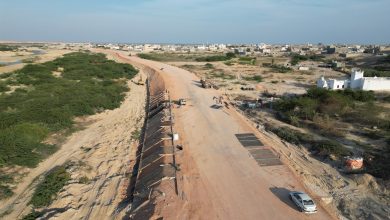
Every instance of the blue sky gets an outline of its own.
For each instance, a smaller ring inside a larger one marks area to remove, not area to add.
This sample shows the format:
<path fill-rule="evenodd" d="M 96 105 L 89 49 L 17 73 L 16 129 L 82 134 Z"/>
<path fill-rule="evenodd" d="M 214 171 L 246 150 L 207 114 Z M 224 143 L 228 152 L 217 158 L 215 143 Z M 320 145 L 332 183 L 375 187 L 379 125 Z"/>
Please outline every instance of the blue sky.
<path fill-rule="evenodd" d="M 390 0 L 0 0 L 0 40 L 44 41 L 92 42 L 177 43 L 317 43 L 390 43 Z"/>

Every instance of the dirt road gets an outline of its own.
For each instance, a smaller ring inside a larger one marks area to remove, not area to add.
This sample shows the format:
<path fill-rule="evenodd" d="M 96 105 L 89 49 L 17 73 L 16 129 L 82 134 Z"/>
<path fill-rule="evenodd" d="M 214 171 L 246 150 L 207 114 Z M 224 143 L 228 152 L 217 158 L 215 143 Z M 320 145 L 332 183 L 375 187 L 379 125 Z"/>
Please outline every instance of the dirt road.
<path fill-rule="evenodd" d="M 330 215 L 320 207 L 318 213 L 313 215 L 306 215 L 299 212 L 288 198 L 288 191 L 303 190 L 303 186 L 285 165 L 273 166 L 259 166 L 255 160 L 250 154 L 240 143 L 234 134 L 241 133 L 253 133 L 258 136 L 257 132 L 247 121 L 231 108 L 214 108 L 215 100 L 212 98 L 221 95 L 217 90 L 199 88 L 199 79 L 193 74 L 185 70 L 162 63 L 145 60 L 135 57 L 128 57 L 129 62 L 145 65 L 160 71 L 173 99 L 186 98 L 190 101 L 185 107 L 175 109 L 175 130 L 179 133 L 184 149 L 183 154 L 178 159 L 181 175 L 178 179 L 181 199 L 185 200 L 185 205 L 179 210 L 175 208 L 174 213 L 162 210 L 160 214 L 165 219 L 261 219 L 333 219 Z M 268 144 L 267 140 L 260 139 L 263 143 Z M 165 210 L 173 210 L 168 206 Z"/>

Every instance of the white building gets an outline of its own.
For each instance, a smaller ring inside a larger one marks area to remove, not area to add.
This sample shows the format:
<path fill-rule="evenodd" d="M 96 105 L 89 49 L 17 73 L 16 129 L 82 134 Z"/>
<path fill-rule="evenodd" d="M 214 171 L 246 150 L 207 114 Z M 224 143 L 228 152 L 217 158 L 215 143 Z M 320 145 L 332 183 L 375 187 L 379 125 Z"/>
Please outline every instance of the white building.
<path fill-rule="evenodd" d="M 351 74 L 351 78 L 346 80 L 328 79 L 327 80 L 322 76 L 317 82 L 317 87 L 324 88 L 332 90 L 344 89 L 348 88 L 352 89 L 371 90 L 379 90 L 377 91 L 390 90 L 390 77 L 364 77 L 364 71 L 357 69 L 353 69 Z"/>
<path fill-rule="evenodd" d="M 306 71 L 310 70 L 310 68 L 306 66 L 300 66 L 299 65 L 298 70 L 302 71 Z"/>

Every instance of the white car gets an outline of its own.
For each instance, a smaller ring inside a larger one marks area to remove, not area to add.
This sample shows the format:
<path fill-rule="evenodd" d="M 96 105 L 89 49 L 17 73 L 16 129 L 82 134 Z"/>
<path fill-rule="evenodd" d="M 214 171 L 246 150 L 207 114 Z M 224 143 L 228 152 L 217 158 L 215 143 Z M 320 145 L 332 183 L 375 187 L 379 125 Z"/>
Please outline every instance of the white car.
<path fill-rule="evenodd" d="M 313 213 L 317 212 L 316 204 L 314 202 L 306 193 L 300 192 L 290 192 L 289 195 L 290 199 L 297 205 L 298 209 L 302 212 L 309 213 Z"/>

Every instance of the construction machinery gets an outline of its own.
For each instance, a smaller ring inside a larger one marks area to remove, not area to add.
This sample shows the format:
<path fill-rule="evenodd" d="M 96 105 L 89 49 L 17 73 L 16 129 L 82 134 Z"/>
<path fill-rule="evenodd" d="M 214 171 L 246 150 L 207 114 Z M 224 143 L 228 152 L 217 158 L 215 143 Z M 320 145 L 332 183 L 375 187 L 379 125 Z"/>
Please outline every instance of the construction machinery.
<path fill-rule="evenodd" d="M 186 105 L 186 99 L 179 99 L 179 105 L 184 106 L 182 105 Z"/>
<path fill-rule="evenodd" d="M 201 78 L 200 82 L 203 88 L 212 88 L 212 86 L 211 82 L 210 82 L 204 78 Z"/>

